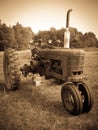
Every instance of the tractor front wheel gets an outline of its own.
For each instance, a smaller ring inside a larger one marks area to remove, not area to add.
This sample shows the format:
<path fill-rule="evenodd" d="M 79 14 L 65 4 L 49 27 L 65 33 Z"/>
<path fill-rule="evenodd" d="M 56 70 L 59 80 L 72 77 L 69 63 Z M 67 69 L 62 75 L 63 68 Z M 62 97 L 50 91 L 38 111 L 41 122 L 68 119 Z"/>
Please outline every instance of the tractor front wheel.
<path fill-rule="evenodd" d="M 77 87 L 81 94 L 82 99 L 83 103 L 83 112 L 88 112 L 92 109 L 93 105 L 93 100 L 94 102 L 92 92 L 90 88 L 83 82 L 80 82 L 76 84 Z"/>
<path fill-rule="evenodd" d="M 20 84 L 20 75 L 19 64 L 19 60 L 17 54 L 15 50 L 11 48 L 9 48 L 4 51 L 3 64 L 3 68 L 5 81 L 6 89 L 8 90 L 12 90 L 13 91 L 18 89 Z"/>
<path fill-rule="evenodd" d="M 65 83 L 62 87 L 61 91 L 61 95 L 62 101 L 64 107 L 69 113 L 74 115 L 78 115 L 82 112 L 83 106 L 82 98 L 80 93 L 76 87 L 75 87 L 73 83 Z"/>

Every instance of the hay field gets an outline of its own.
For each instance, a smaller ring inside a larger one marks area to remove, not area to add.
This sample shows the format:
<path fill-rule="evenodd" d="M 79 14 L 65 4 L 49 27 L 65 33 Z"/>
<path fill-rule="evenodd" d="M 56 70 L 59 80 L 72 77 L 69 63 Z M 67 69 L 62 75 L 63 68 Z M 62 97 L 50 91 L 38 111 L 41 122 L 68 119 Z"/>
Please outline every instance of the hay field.
<path fill-rule="evenodd" d="M 7 93 L 4 90 L 4 81 L 2 65 L 3 53 L 0 53 L 0 130 L 98 130 L 98 50 L 94 51 L 86 51 L 86 56 L 85 61 L 84 72 L 88 77 L 87 83 L 92 89 L 94 97 L 94 105 L 92 109 L 89 113 L 85 113 L 78 116 L 73 116 L 68 114 L 63 107 L 60 95 L 61 87 L 56 84 L 52 82 L 47 82 L 45 85 L 41 86 L 33 86 L 32 82 L 31 77 L 25 78 L 22 75 L 22 80 L 21 85 L 19 90 L 15 92 L 11 92 Z M 21 65 L 25 63 L 28 63 L 30 59 L 30 53 L 29 51 L 25 51 L 23 52 L 18 52 L 19 54 Z"/>

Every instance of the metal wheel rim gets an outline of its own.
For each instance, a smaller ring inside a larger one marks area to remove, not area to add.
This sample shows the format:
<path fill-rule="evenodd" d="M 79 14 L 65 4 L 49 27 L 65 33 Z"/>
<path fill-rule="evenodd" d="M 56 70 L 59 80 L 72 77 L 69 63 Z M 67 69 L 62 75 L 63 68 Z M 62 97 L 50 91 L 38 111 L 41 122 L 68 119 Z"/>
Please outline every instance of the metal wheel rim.
<path fill-rule="evenodd" d="M 68 110 L 68 111 L 72 111 L 74 108 L 74 101 L 73 97 L 69 91 L 65 91 L 63 95 L 64 99 L 64 103 L 66 107 Z"/>

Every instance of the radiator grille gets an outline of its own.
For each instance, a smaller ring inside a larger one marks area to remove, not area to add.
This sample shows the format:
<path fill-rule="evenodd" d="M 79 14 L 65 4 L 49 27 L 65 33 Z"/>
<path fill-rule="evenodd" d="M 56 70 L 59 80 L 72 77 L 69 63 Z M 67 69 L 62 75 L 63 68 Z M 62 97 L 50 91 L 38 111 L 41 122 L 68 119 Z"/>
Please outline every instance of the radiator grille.
<path fill-rule="evenodd" d="M 67 72 L 68 74 L 72 74 L 76 72 L 83 72 L 84 60 L 84 54 L 76 54 L 78 55 L 73 55 L 68 57 L 67 64 Z"/>

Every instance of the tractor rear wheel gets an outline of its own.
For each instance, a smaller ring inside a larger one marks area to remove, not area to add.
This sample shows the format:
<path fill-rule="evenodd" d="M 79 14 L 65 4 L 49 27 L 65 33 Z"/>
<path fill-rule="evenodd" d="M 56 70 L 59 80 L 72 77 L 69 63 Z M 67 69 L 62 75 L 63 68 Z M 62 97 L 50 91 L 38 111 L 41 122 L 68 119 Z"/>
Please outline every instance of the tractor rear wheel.
<path fill-rule="evenodd" d="M 93 105 L 93 101 L 94 101 L 92 93 L 90 88 L 83 82 L 79 82 L 78 84 L 77 82 L 77 87 L 81 94 L 83 103 L 83 112 L 88 112 L 92 109 Z"/>
<path fill-rule="evenodd" d="M 82 112 L 83 106 L 83 104 L 80 92 L 78 90 L 74 85 L 73 83 L 65 83 L 62 87 L 61 91 L 61 95 L 62 101 L 64 107 L 69 113 L 74 115 L 78 115 Z"/>
<path fill-rule="evenodd" d="M 12 90 L 13 91 L 18 89 L 20 84 L 20 75 L 19 64 L 19 60 L 17 54 L 15 50 L 11 48 L 9 48 L 4 51 L 3 62 L 3 68 L 5 81 L 6 89 L 8 90 Z"/>

